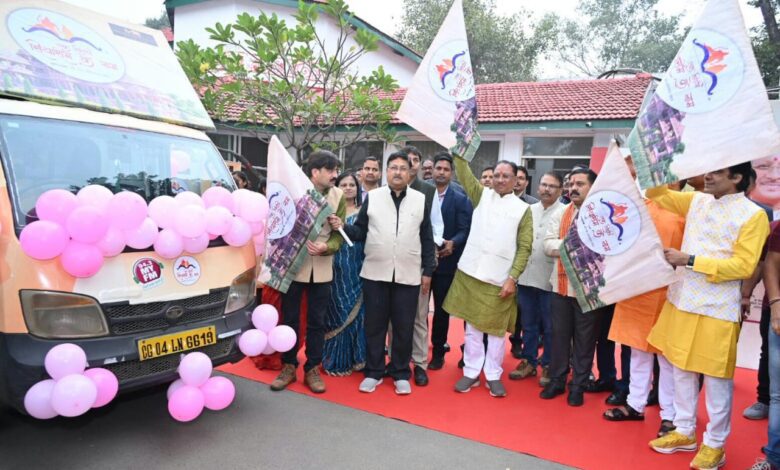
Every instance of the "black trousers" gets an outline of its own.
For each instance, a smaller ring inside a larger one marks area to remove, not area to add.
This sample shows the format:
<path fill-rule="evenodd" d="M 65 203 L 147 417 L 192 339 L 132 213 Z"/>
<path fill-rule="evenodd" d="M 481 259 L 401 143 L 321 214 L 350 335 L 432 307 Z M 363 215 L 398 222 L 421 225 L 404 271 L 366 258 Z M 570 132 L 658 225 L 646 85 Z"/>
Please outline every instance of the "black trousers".
<path fill-rule="evenodd" d="M 447 342 L 450 316 L 443 308 L 443 302 L 452 283 L 454 278 L 454 273 L 437 273 L 435 272 L 432 277 L 432 288 L 434 303 L 434 313 L 432 323 L 432 328 L 431 339 L 434 356 L 443 356 L 445 352 L 444 346 Z"/>
<path fill-rule="evenodd" d="M 307 359 L 303 370 L 307 372 L 322 363 L 325 329 L 324 323 L 331 292 L 331 282 L 319 283 L 302 283 L 293 281 L 287 292 L 281 295 L 282 305 L 282 324 L 292 327 L 298 336 L 298 340 L 295 348 L 282 354 L 282 363 L 298 366 L 297 352 L 303 343 L 300 339 L 300 314 L 301 301 L 304 291 L 308 290 L 308 304 L 305 354 Z"/>
<path fill-rule="evenodd" d="M 420 286 L 412 286 L 395 283 L 363 279 L 363 300 L 365 307 L 366 364 L 364 370 L 365 377 L 379 380 L 383 377 L 385 369 L 385 344 L 389 322 L 392 326 L 393 331 L 391 348 L 392 352 L 391 361 L 387 369 L 390 376 L 395 380 L 408 380 L 411 376 L 410 364 L 412 351 L 413 334 Z"/>
<path fill-rule="evenodd" d="M 593 364 L 595 348 L 601 320 L 609 307 L 604 307 L 584 314 L 575 298 L 560 295 L 555 293 L 552 300 L 552 329 L 553 333 L 550 375 L 552 382 L 559 386 L 564 386 L 568 372 L 570 355 L 573 368 L 573 376 L 570 389 L 582 391 L 586 384 Z"/>
<path fill-rule="evenodd" d="M 762 308 L 762 310 L 759 327 L 762 340 L 758 372 L 757 401 L 769 406 L 770 400 L 769 387 L 770 385 L 768 361 L 769 357 L 768 350 L 768 338 L 770 326 L 771 308 Z"/>
<path fill-rule="evenodd" d="M 596 349 L 597 366 L 599 373 L 599 378 L 601 381 L 613 383 L 617 380 L 617 373 L 615 361 L 615 342 L 608 339 L 608 335 L 614 314 L 614 305 L 604 307 L 605 311 L 600 323 Z"/>

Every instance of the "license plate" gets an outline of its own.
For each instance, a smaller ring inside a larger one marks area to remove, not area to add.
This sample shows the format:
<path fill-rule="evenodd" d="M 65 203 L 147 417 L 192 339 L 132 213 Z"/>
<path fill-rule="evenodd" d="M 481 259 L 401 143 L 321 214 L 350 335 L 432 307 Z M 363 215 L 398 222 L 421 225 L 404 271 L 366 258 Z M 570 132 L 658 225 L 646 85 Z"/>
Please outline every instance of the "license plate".
<path fill-rule="evenodd" d="M 168 355 L 199 348 L 217 343 L 217 337 L 214 325 L 201 328 L 139 340 L 137 344 L 140 360 L 142 361 Z"/>

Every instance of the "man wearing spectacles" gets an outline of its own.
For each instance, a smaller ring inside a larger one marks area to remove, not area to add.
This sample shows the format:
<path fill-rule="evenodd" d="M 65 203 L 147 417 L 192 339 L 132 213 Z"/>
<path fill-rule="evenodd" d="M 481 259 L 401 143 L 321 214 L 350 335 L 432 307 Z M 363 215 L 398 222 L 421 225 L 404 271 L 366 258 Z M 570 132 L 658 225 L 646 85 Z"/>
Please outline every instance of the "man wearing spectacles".
<path fill-rule="evenodd" d="M 555 259 L 546 255 L 544 251 L 544 240 L 550 216 L 563 206 L 560 200 L 563 182 L 562 177 L 551 172 L 543 174 L 538 190 L 540 201 L 530 206 L 534 227 L 534 239 L 531 253 L 526 268 L 518 279 L 517 302 L 522 315 L 519 314 L 515 332 L 522 331 L 523 340 L 520 363 L 509 375 L 510 380 L 518 380 L 537 375 L 537 366 L 539 327 L 541 322 L 544 347 L 541 360 L 542 374 L 539 383 L 542 387 L 549 383 L 549 368 L 552 345 L 552 321 L 551 317 L 552 285 L 550 281 Z"/>

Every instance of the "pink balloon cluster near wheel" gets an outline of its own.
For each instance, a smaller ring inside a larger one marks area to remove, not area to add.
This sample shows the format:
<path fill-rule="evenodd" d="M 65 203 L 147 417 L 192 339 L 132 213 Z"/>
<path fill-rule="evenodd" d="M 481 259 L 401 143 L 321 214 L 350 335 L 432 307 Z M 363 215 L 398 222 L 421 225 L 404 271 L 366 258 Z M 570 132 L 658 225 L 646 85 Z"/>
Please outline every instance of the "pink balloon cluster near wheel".
<path fill-rule="evenodd" d="M 275 307 L 269 304 L 263 304 L 258 306 L 253 310 L 251 318 L 254 328 L 243 332 L 239 339 L 239 348 L 244 355 L 252 357 L 262 354 L 272 354 L 276 352 L 285 352 L 294 348 L 297 342 L 297 336 L 294 330 L 288 326 L 278 325 L 279 315 Z"/>
<path fill-rule="evenodd" d="M 102 368 L 87 368 L 86 354 L 81 347 L 71 343 L 65 343 L 53 347 L 46 355 L 44 361 L 45 370 L 51 378 L 38 382 L 29 389 L 25 395 L 24 402 L 25 410 L 32 416 L 38 419 L 50 419 L 57 416 L 74 417 L 82 415 L 90 409 L 104 406 L 112 401 L 117 394 L 119 384 L 115 375 L 109 370 Z"/>
<path fill-rule="evenodd" d="M 195 352 L 184 355 L 178 369 L 180 378 L 170 384 L 167 393 L 169 414 L 176 420 L 182 422 L 189 422 L 199 417 L 204 408 L 210 410 L 217 411 L 227 408 L 233 401 L 235 397 L 235 387 L 229 379 L 219 376 L 211 376 L 213 370 L 211 359 L 205 354 L 201 352 Z"/>
<path fill-rule="evenodd" d="M 243 189 L 232 192 L 225 188 L 217 186 L 207 189 L 202 196 L 190 191 L 181 192 L 174 197 L 163 195 L 152 199 L 148 205 L 142 196 L 130 191 L 124 191 L 114 194 L 108 188 L 98 185 L 89 185 L 82 188 L 75 194 L 63 189 L 48 190 L 40 196 L 35 207 L 39 220 L 27 224 L 21 232 L 20 241 L 23 252 L 37 260 L 49 260 L 58 258 L 63 269 L 76 278 L 88 278 L 99 272 L 107 258 L 119 255 L 128 247 L 138 250 L 153 249 L 158 256 L 165 259 L 175 259 L 184 253 L 197 254 L 207 250 L 210 241 L 220 237 L 230 246 L 241 247 L 253 241 L 257 252 L 264 246 L 268 203 L 263 195 Z M 178 155 L 176 164 L 181 170 L 184 160 Z"/>

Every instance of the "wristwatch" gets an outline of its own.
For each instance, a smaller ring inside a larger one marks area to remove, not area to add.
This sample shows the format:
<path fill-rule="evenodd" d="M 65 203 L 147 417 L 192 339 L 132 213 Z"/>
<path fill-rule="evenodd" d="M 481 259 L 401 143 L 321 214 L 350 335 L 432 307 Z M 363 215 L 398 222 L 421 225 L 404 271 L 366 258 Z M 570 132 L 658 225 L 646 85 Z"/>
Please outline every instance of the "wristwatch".
<path fill-rule="evenodd" d="M 693 269 L 695 261 L 695 255 L 690 255 L 688 261 L 686 265 L 686 268 L 691 269 Z"/>

